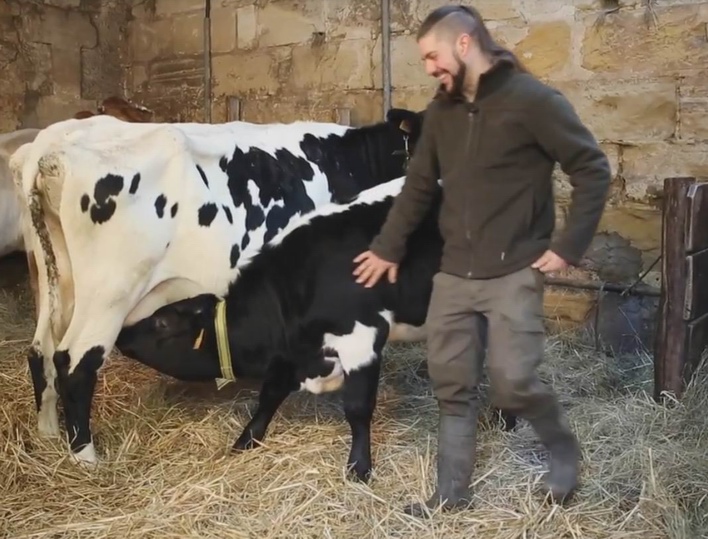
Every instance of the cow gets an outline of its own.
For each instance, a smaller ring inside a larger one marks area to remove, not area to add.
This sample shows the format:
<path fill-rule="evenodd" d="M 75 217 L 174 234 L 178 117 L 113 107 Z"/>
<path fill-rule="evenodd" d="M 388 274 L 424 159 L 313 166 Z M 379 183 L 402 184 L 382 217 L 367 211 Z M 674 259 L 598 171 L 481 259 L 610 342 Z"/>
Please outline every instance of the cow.
<path fill-rule="evenodd" d="M 407 252 L 400 266 L 396 284 L 383 279 L 370 289 L 354 282 L 352 260 L 368 246 L 381 227 L 404 179 L 399 179 L 369 189 L 347 204 L 326 206 L 296 220 L 270 242 L 239 263 L 238 270 L 224 297 L 205 293 L 161 307 L 149 317 L 122 329 L 115 344 L 123 355 L 182 381 L 204 381 L 214 379 L 254 378 L 263 380 L 257 406 L 252 417 L 232 447 L 237 452 L 259 446 L 276 411 L 290 394 L 301 389 L 315 394 L 342 390 L 344 413 L 352 434 L 348 464 L 352 478 L 366 482 L 371 474 L 370 425 L 376 404 L 378 381 L 385 344 L 392 341 L 389 333 L 398 326 L 423 328 L 430 301 L 434 276 L 439 270 L 443 244 L 437 221 L 442 196 L 440 189 L 429 211 L 407 242 Z"/>
<path fill-rule="evenodd" d="M 97 108 L 98 115 L 108 115 L 128 122 L 137 123 L 147 123 L 152 121 L 154 113 L 153 111 L 143 106 L 135 104 L 123 98 L 116 96 L 110 96 L 102 101 L 102 102 Z M 97 114 L 90 111 L 83 110 L 78 112 L 74 116 L 75 119 L 83 119 L 93 117 Z"/>
<path fill-rule="evenodd" d="M 213 125 L 193 123 L 170 124 L 128 123 L 106 116 L 60 122 L 41 131 L 32 144 L 24 145 L 12 156 L 11 165 L 32 220 L 26 229 L 25 243 L 34 250 L 38 264 L 39 290 L 37 325 L 28 356 L 41 435 L 60 435 L 56 403 L 61 394 L 72 458 L 87 465 L 97 462 L 89 425 L 90 410 L 84 397 L 94 391 L 97 372 L 110 352 L 121 327 L 144 318 L 165 304 L 201 293 L 225 294 L 241 256 L 269 241 L 294 218 L 329 202 L 346 202 L 365 188 L 400 176 L 421 130 L 423 114 L 394 108 L 383 123 L 359 127 L 307 121 L 269 124 L 234 122 Z"/>
<path fill-rule="evenodd" d="M 16 194 L 9 165 L 10 156 L 21 146 L 34 140 L 41 129 L 31 128 L 17 130 L 13 132 L 0 134 L 0 258 L 13 252 L 25 250 L 21 225 L 21 213 L 20 200 Z"/>

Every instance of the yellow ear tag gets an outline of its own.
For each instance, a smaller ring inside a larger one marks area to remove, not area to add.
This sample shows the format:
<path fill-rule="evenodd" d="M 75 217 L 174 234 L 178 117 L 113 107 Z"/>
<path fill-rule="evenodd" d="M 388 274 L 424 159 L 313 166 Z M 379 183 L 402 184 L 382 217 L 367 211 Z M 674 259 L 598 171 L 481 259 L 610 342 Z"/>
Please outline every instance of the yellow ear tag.
<path fill-rule="evenodd" d="M 204 329 L 202 328 L 194 343 L 193 348 L 195 350 L 200 348 L 203 340 L 204 334 Z"/>

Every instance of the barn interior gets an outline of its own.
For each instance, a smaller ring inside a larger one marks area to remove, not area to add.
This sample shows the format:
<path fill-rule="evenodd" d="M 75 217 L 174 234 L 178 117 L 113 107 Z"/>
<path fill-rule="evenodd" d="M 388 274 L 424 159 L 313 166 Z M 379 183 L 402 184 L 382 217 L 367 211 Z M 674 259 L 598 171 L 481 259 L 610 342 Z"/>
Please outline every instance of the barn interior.
<path fill-rule="evenodd" d="M 708 366 L 699 365 L 681 397 L 655 401 L 654 361 L 662 286 L 662 221 L 667 177 L 708 178 L 708 1 L 694 0 L 479 0 L 470 3 L 482 12 L 496 40 L 512 49 L 535 75 L 565 93 L 609 157 L 613 176 L 611 194 L 597 233 L 580 267 L 549 277 L 544 295 L 548 338 L 543 377 L 555 386 L 583 445 L 582 486 L 572 506 L 548 508 L 535 492 L 547 457 L 526 422 L 505 433 L 487 409 L 480 433 L 474 510 L 419 522 L 400 513 L 401 504 L 430 494 L 434 469 L 437 410 L 425 369 L 425 344 L 389 346 L 372 434 L 376 477 L 369 486 L 348 482 L 343 475 L 349 436 L 339 395 L 292 395 L 276 416 L 264 448 L 239 456 L 227 453 L 235 435 L 247 423 L 260 386 L 238 382 L 219 390 L 212 384 L 187 384 L 161 376 L 115 353 L 100 375 L 93 407 L 93 426 L 102 463 L 97 471 L 82 470 L 67 460 L 65 442 L 39 439 L 26 355 L 35 326 L 24 253 L 0 258 L 0 538 L 136 537 L 401 537 L 560 538 L 708 538 Z M 304 119 L 362 125 L 381 120 L 390 107 L 423 110 L 437 83 L 423 71 L 415 41 L 416 28 L 429 11 L 444 2 L 432 0 L 2 0 L 0 12 L 0 132 L 45 127 L 96 107 L 109 96 L 121 96 L 151 110 L 155 122 L 287 122 Z M 572 192 L 566 174 L 556 168 L 557 226 L 562 228 Z"/>

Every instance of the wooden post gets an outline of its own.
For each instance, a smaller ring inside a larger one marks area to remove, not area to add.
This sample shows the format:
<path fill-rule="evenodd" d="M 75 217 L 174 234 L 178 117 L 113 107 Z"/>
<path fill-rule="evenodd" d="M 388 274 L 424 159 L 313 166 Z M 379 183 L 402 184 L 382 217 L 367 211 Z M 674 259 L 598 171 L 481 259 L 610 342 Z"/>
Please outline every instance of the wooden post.
<path fill-rule="evenodd" d="M 234 96 L 229 96 L 227 99 L 227 122 L 237 121 L 241 121 L 241 103 L 239 98 Z"/>
<path fill-rule="evenodd" d="M 674 393 L 675 398 L 680 399 L 686 385 L 690 380 L 708 341 L 708 225 L 708 184 L 696 183 L 695 177 L 666 178 L 664 185 L 664 205 L 662 229 L 662 278 L 656 341 L 655 346 L 655 379 L 654 398 L 659 400 L 664 392 Z"/>

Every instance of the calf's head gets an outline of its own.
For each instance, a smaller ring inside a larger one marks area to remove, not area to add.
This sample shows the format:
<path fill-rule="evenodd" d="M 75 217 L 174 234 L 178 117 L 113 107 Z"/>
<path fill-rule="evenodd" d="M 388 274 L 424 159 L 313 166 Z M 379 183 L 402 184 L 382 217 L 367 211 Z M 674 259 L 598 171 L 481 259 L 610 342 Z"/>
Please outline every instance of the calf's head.
<path fill-rule="evenodd" d="M 194 359 L 205 358 L 214 354 L 214 318 L 218 298 L 211 294 L 204 294 L 178 301 L 161 307 L 150 316 L 122 329 L 116 341 L 117 348 L 126 356 L 141 360 L 157 359 L 168 356 L 175 358 L 189 356 Z"/>

